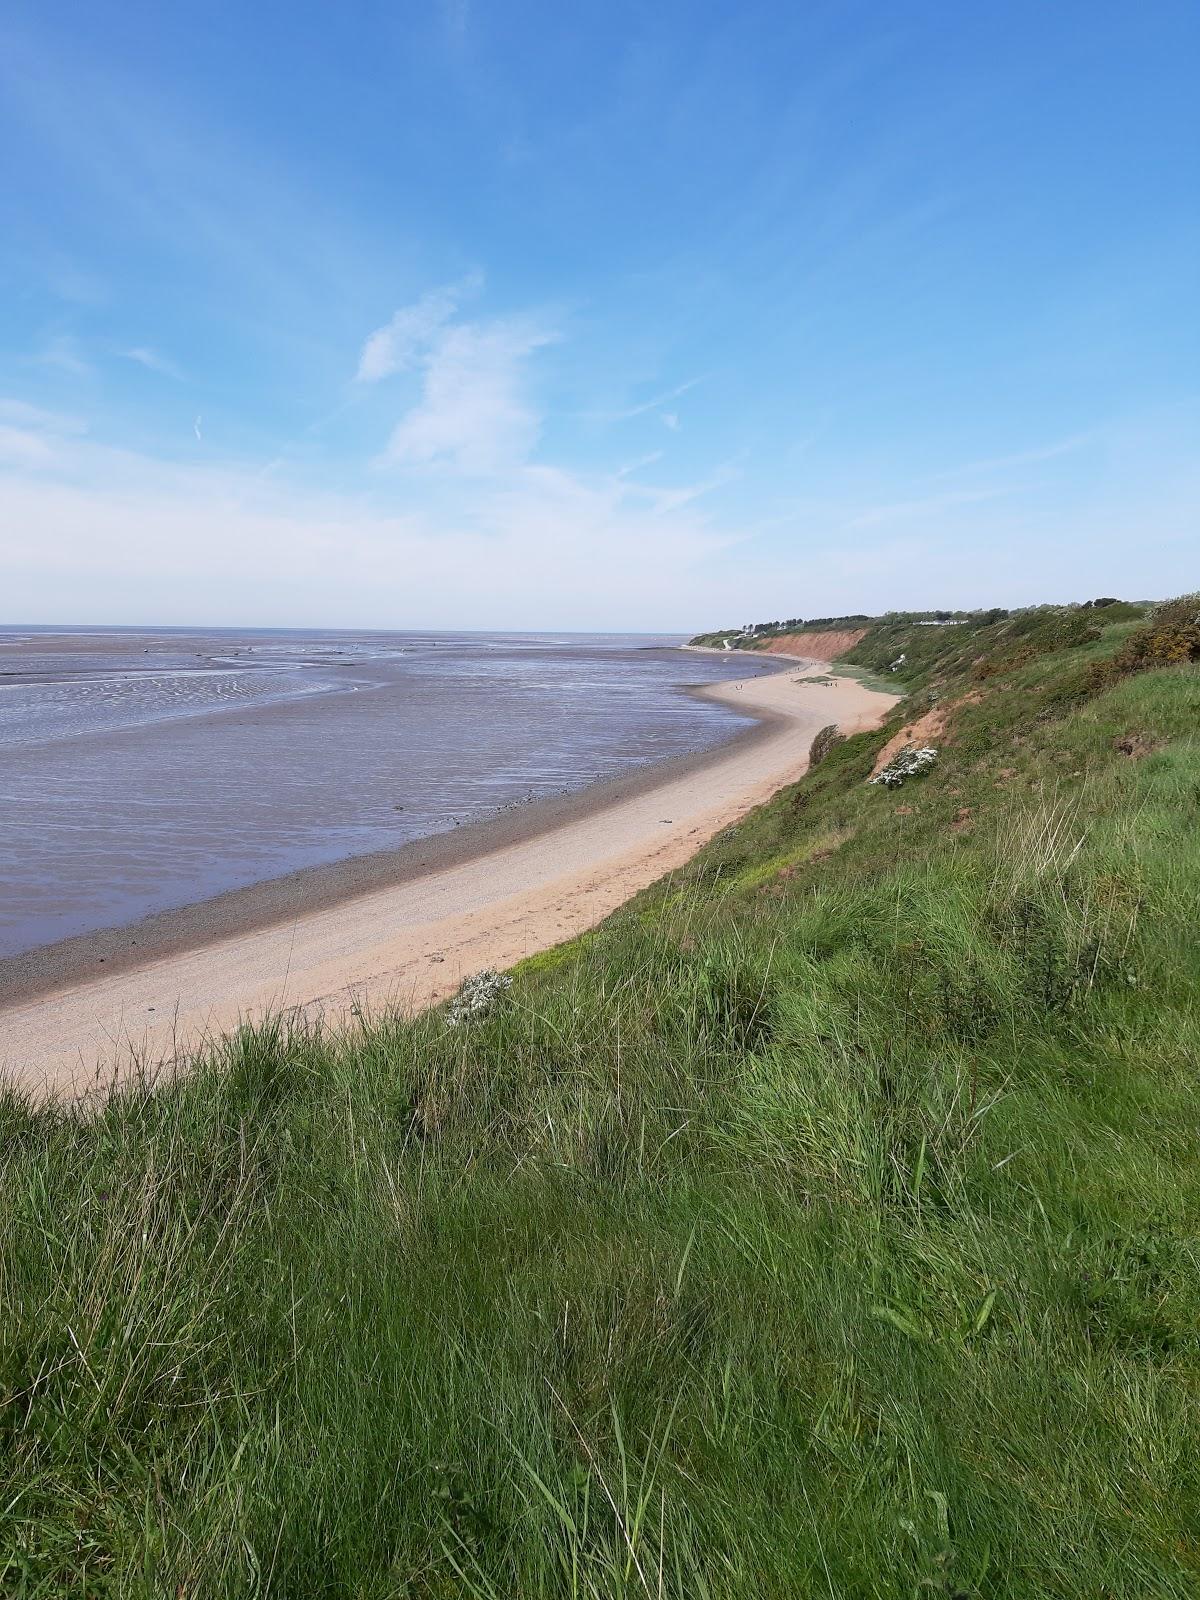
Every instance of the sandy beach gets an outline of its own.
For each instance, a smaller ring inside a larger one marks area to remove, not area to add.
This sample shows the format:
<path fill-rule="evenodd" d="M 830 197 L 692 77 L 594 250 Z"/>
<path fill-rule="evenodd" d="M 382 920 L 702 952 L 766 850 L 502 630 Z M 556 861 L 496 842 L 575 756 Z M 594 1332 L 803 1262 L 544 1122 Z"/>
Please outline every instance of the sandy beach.
<path fill-rule="evenodd" d="M 452 994 L 464 977 L 485 967 L 503 967 L 585 931 L 804 770 L 813 733 L 832 721 L 849 732 L 878 723 L 894 700 L 845 677 L 831 684 L 802 681 L 820 664 L 797 664 L 774 675 L 718 684 L 698 691 L 757 718 L 757 725 L 723 746 L 487 824 L 405 848 L 385 861 L 351 862 L 221 897 L 212 903 L 31 955 L 9 974 L 9 999 L 0 1010 L 0 1069 L 34 1093 L 67 1094 L 114 1081 L 135 1061 L 152 1064 L 178 1059 L 246 1019 L 295 1008 L 337 1022 L 353 1010 L 418 1009 Z"/>

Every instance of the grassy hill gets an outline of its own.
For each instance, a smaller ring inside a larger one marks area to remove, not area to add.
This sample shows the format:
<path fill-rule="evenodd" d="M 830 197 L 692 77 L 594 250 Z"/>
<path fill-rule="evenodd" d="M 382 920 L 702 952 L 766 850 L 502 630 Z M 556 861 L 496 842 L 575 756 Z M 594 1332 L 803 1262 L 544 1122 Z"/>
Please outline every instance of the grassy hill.
<path fill-rule="evenodd" d="M 943 673 L 953 672 L 983 650 L 995 654 L 1003 640 L 1026 641 L 1033 635 L 1042 647 L 1051 642 L 1062 646 L 1092 641 L 1119 622 L 1144 621 L 1152 608 L 1148 603 L 1132 603 L 1105 598 L 1078 605 L 1029 607 L 1014 612 L 1001 607 L 971 612 L 959 611 L 894 612 L 877 619 L 861 614 L 759 623 L 698 635 L 689 642 L 695 646 L 757 650 L 770 649 L 788 638 L 855 633 L 867 635 L 843 657 L 847 662 L 890 671 L 897 658 L 907 656 L 905 664 L 896 670 L 896 687 L 904 688 L 920 678 L 925 668 L 936 663 Z"/>
<path fill-rule="evenodd" d="M 0 1592 L 7 1596 L 681 1596 L 1193 1596 L 1200 1592 L 1200 1013 L 1200 601 L 1163 608 L 1045 609 L 933 628 L 893 618 L 872 625 L 852 655 L 862 670 L 887 671 L 910 693 L 886 729 L 826 746 L 809 775 L 585 938 L 527 962 L 493 1012 L 451 1027 L 442 1012 L 326 1036 L 280 1024 L 241 1034 L 180 1083 L 118 1097 L 94 1117 L 6 1100 L 0 1108 Z M 867 782 L 885 741 L 936 713 L 936 761 L 897 789 Z"/>

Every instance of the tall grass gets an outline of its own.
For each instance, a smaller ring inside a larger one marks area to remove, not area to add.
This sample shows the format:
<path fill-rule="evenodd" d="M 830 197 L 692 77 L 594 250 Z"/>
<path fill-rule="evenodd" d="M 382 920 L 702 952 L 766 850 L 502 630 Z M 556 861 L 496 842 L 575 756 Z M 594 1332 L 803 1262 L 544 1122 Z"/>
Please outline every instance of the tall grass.
<path fill-rule="evenodd" d="M 171 1086 L 132 1085 L 102 1108 L 34 1107 L 10 1091 L 0 1106 L 0 1593 L 16 1596 L 635 1596 L 1194 1595 L 1200 1588 L 1197 1197 L 1200 927 L 1200 675 L 1188 668 L 1136 678 L 1055 718 L 1043 716 L 1056 657 L 988 701 L 964 706 L 934 771 L 893 795 L 862 784 L 883 734 L 846 740 L 807 778 L 582 941 L 527 964 L 492 1012 L 450 1029 L 441 1013 L 331 1033 L 284 1018 L 234 1036 Z M 1113 743 L 1134 728 L 1154 753 L 1130 760 Z"/>

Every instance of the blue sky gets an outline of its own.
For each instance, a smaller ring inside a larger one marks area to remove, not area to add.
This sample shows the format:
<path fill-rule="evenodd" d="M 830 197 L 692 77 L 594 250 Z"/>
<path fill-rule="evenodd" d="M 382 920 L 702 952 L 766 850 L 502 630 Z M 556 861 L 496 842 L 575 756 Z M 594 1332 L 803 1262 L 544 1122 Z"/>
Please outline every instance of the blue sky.
<path fill-rule="evenodd" d="M 791 614 L 1167 594 L 1200 583 L 1200 116 L 1194 99 L 1200 11 L 1191 0 L 730 4 L 308 4 L 16 3 L 0 26 L 0 620 L 676 630 Z"/>

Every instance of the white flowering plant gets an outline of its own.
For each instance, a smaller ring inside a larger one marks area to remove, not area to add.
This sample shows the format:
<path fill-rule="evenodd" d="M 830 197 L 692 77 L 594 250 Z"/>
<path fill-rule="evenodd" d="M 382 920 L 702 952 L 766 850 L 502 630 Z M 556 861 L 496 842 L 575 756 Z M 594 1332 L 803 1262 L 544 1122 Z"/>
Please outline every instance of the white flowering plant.
<path fill-rule="evenodd" d="M 879 773 L 869 780 L 871 784 L 882 785 L 890 789 L 899 787 L 909 778 L 922 774 L 932 766 L 938 757 L 938 751 L 932 747 L 917 747 L 906 744 Z"/>
<path fill-rule="evenodd" d="M 512 985 L 511 977 L 494 969 L 486 969 L 465 979 L 457 995 L 448 1008 L 446 1019 L 447 1026 L 455 1027 L 488 1015 L 494 1011 Z"/>

